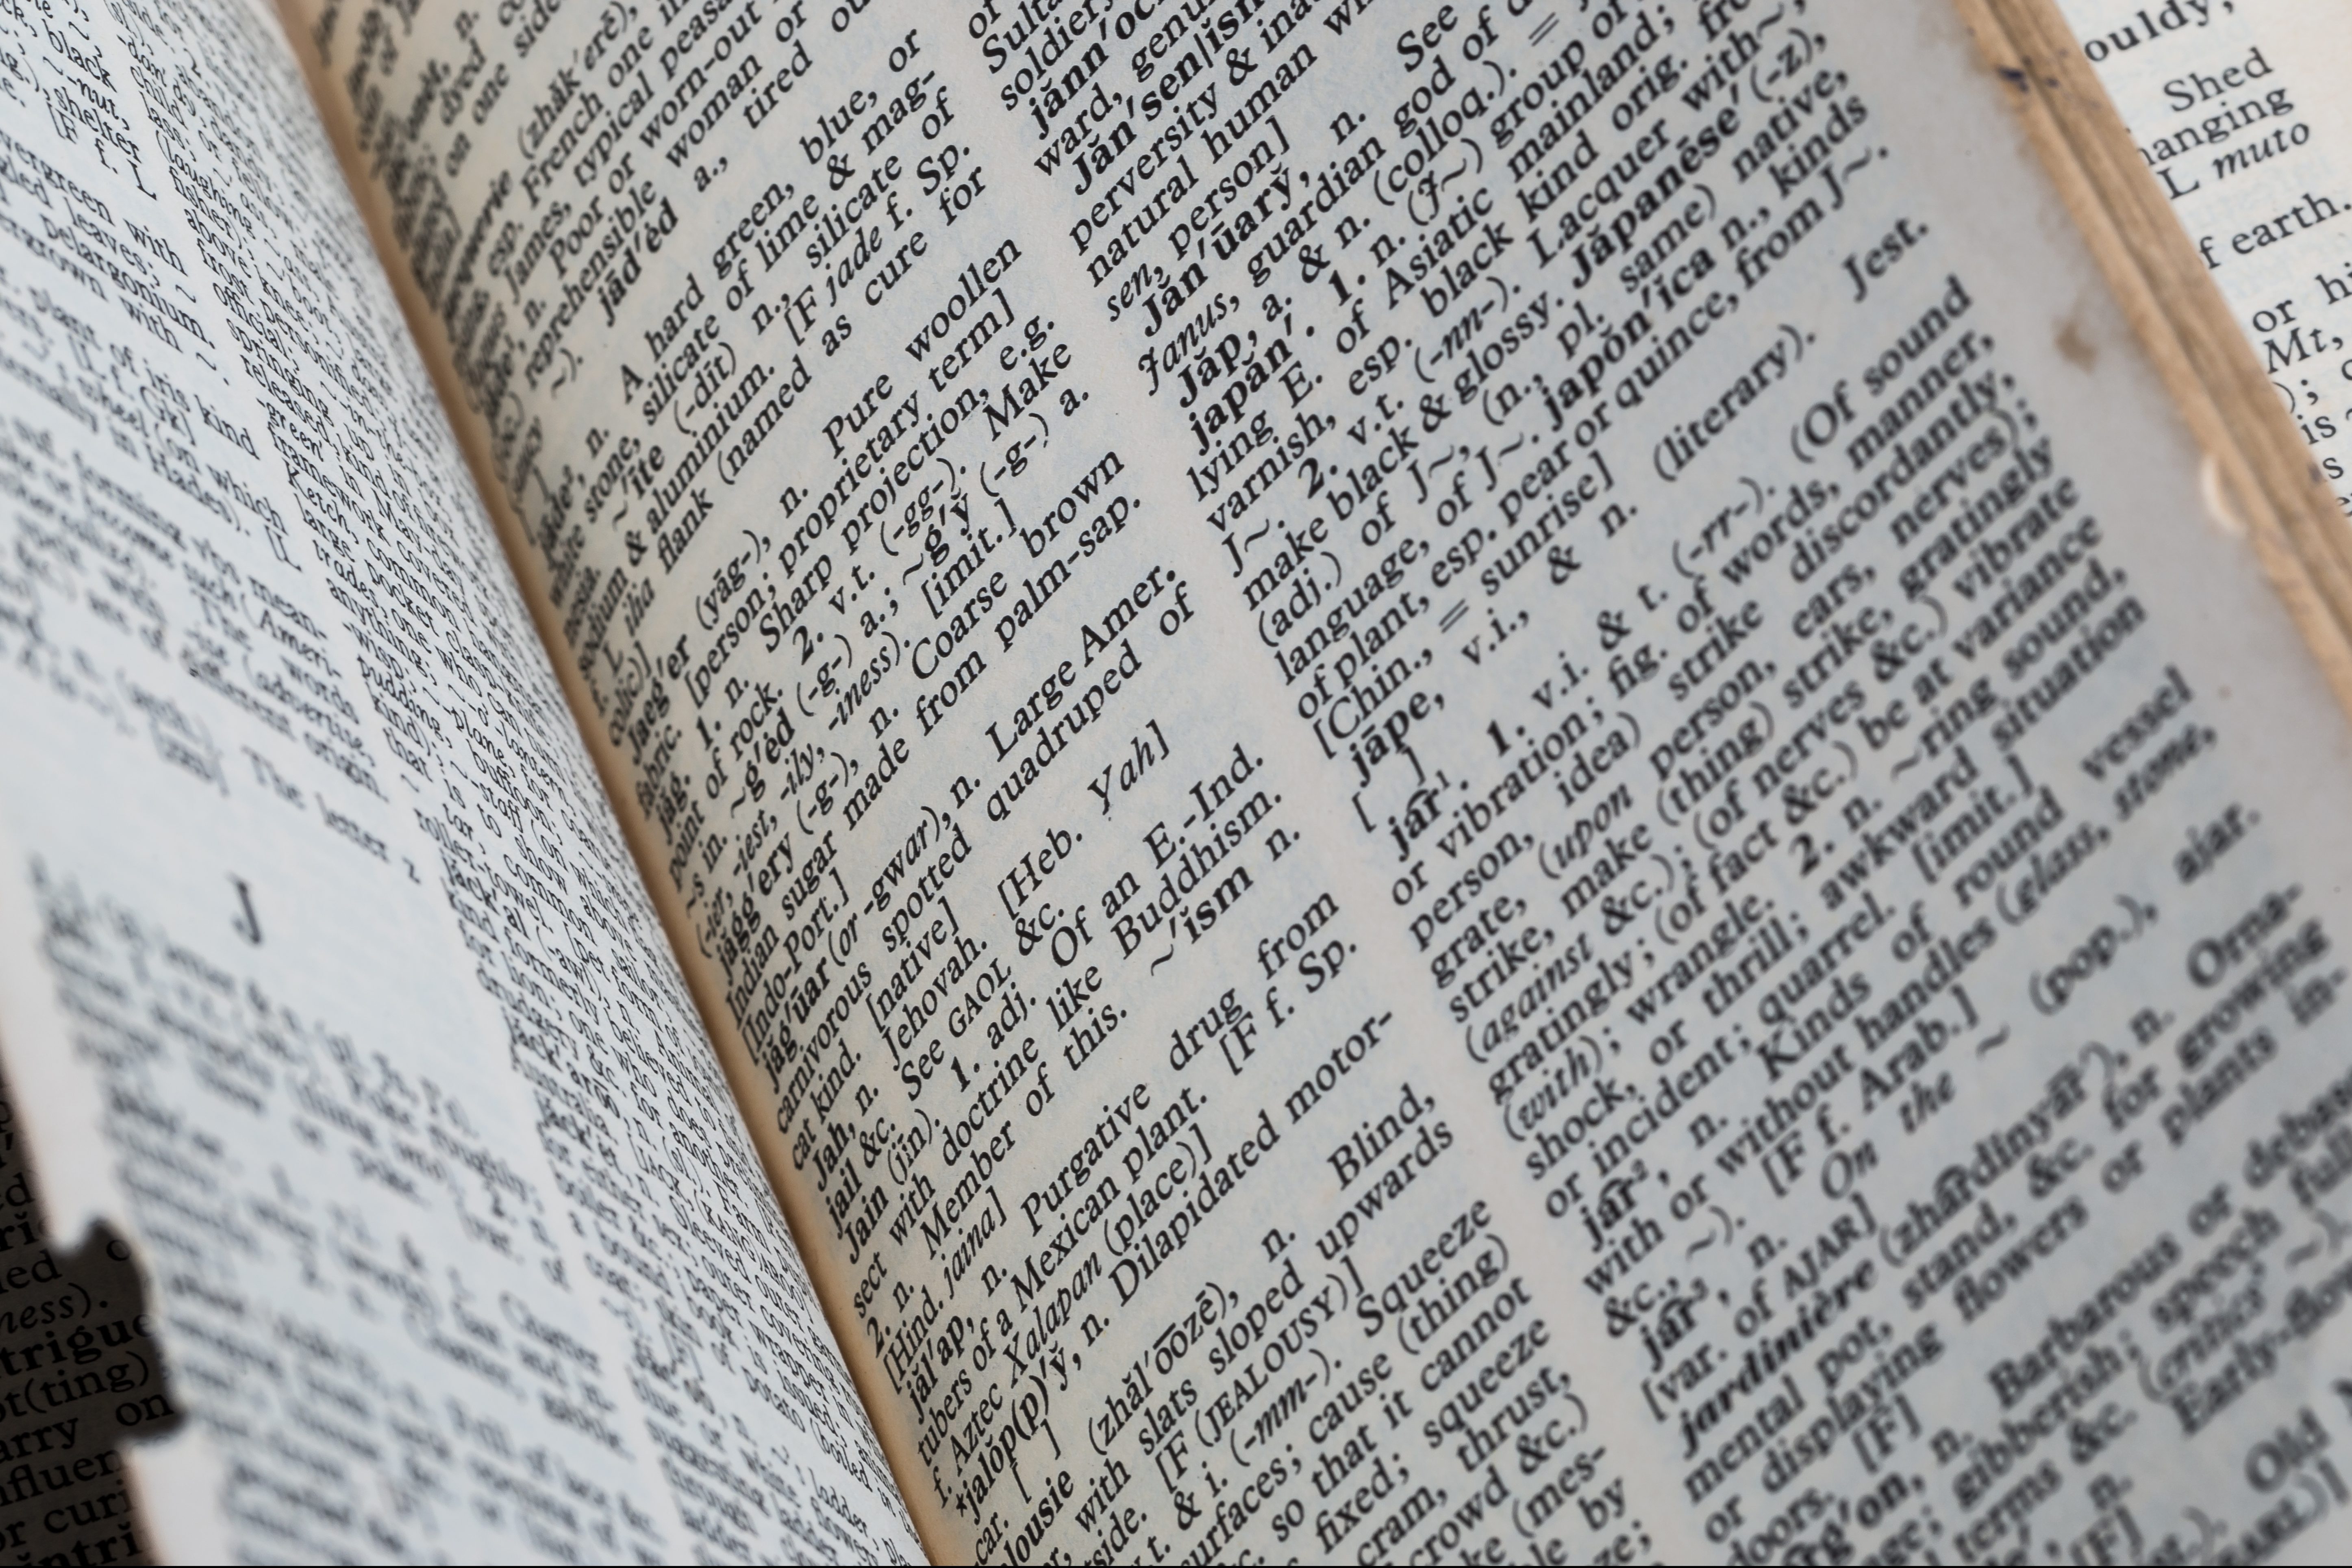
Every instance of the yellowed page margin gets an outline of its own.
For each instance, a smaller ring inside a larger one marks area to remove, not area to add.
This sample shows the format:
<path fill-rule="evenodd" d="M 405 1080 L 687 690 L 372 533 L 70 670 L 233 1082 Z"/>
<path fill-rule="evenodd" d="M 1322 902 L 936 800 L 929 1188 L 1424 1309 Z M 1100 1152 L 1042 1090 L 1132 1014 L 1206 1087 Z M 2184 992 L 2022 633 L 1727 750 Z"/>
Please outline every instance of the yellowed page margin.
<path fill-rule="evenodd" d="M 606 733 L 566 645 L 543 570 L 496 473 L 488 420 L 470 407 L 457 379 L 446 334 L 406 267 L 394 260 L 384 268 L 456 436 L 575 721 L 739 1107 L 758 1104 L 759 1072 L 725 1004 L 725 984 L 714 963 L 700 952 L 682 900 L 667 876 L 661 842 L 635 798 L 625 763 Z M 789 1145 L 771 1119 L 743 1118 L 813 1284 L 827 1323 L 850 1372 L 922 1544 L 934 1562 L 970 1562 L 973 1548 L 962 1523 L 938 1506 L 911 1431 L 893 1416 L 900 1404 L 890 1397 L 878 1366 L 866 1352 L 847 1280 L 835 1275 L 824 1247 L 803 1241 L 822 1236 L 824 1218 L 815 1194 L 790 1179 Z M 333 110 L 338 100 L 306 38 L 303 0 L 271 0 L 380 258 L 399 258 L 388 204 L 365 178 L 351 122 Z"/>
<path fill-rule="evenodd" d="M 2242 528 L 2342 706 L 2352 714 L 2352 545 L 2342 512 L 2201 259 L 2175 217 L 2053 0 L 1953 0 L 2008 95 L 2109 283 L 2217 475 L 2227 521 Z"/>
<path fill-rule="evenodd" d="M 2352 148 L 2352 93 L 2344 92 L 2340 84 L 2352 82 L 2352 7 L 2343 0 L 2262 0 L 2254 22 L 2262 37 L 2292 42 L 2297 67 L 2308 82 L 2329 84 L 2333 89 L 2308 96 L 2300 107 L 2316 134 L 2336 148 Z"/>

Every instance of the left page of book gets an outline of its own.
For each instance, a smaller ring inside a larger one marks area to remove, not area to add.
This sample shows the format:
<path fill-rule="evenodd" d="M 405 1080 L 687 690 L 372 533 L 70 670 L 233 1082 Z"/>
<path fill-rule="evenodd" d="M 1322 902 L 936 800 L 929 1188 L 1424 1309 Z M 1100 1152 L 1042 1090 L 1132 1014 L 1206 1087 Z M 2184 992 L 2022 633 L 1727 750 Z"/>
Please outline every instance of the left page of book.
<path fill-rule="evenodd" d="M 433 1560 L 907 1559 L 917 1544 L 709 1045 L 275 21 L 236 0 L 12 0 L 0 5 L 0 1029 L 11 1096 L 0 1237 L 0 1547 L 25 1559 L 116 1562 L 131 1556 Z"/>

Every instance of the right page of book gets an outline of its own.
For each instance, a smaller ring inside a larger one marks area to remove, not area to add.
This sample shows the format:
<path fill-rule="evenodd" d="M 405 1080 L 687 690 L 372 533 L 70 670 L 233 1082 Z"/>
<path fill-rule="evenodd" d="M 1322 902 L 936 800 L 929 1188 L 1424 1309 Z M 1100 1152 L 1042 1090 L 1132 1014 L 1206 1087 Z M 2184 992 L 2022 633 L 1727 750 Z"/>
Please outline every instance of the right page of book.
<path fill-rule="evenodd" d="M 2329 0 L 2269 0 L 2136 6 L 2112 0 L 2063 0 L 2062 7 L 2154 176 L 2231 307 L 2335 492 L 2352 512 L 2352 364 L 2346 329 L 2352 326 L 2352 110 L 2339 86 L 2352 71 L 2352 11 Z"/>
<path fill-rule="evenodd" d="M 1946 8 L 1830 0 L 708 0 L 459 12 L 430 1 L 307 7 L 293 28 L 518 545 L 522 571 L 620 763 L 689 973 L 736 1026 L 725 1046 L 932 1551 L 982 1558 L 2141 1561 L 2272 1553 L 2342 1510 L 2352 1104 L 2343 1011 L 2347 733 L 2004 102 Z"/>

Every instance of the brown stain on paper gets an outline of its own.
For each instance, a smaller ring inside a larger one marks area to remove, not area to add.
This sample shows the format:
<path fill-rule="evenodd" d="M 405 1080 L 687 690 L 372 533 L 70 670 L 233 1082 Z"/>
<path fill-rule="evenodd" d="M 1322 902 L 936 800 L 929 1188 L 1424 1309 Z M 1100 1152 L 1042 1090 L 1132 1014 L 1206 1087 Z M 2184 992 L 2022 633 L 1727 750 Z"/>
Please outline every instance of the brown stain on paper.
<path fill-rule="evenodd" d="M 2061 326 L 2053 342 L 2063 357 L 2072 365 L 2086 373 L 2094 371 L 2099 355 L 2095 345 L 2084 336 L 2077 321 L 2070 316 Z"/>

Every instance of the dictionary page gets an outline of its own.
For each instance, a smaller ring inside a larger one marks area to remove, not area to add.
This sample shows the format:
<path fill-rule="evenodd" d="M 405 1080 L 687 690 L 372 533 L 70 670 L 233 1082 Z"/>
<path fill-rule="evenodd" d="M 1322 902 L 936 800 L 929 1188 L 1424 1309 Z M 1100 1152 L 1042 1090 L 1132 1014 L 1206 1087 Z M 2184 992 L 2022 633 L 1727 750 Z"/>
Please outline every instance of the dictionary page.
<path fill-rule="evenodd" d="M 2352 12 L 2327 0 L 2276 0 L 2132 6 L 2098 0 L 2065 0 L 2063 8 L 2147 164 L 2240 322 L 2334 491 L 2352 510 L 2352 382 L 2345 329 L 2352 320 L 2352 110 L 2339 86 L 2352 74 Z"/>
<path fill-rule="evenodd" d="M 21 1560 L 470 1561 L 906 1559 L 917 1547 L 690 1003 L 273 16 L 242 4 L 52 0 L 0 11 L 0 1030 L 11 1096 L 0 1233 L 0 1535 Z"/>
<path fill-rule="evenodd" d="M 2209 517 L 2199 453 L 2031 150 L 2013 98 L 1946 8 L 1825 0 L 710 0 L 468 11 L 424 3 L 298 5 L 291 30 L 585 718 L 630 788 L 623 811 L 930 1551 L 955 1559 L 2168 1559 L 2340 1541 L 2345 1173 L 2345 725 L 2249 548 Z"/>

